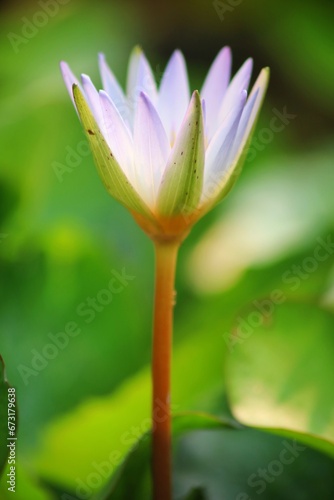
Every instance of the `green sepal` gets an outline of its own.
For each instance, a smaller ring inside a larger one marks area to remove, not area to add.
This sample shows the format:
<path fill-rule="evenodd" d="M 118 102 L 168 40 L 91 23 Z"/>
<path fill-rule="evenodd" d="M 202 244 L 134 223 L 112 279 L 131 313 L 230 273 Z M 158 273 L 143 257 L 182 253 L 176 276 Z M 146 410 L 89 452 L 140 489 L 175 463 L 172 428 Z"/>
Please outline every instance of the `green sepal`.
<path fill-rule="evenodd" d="M 193 95 L 184 121 L 170 156 L 161 184 L 158 196 L 157 205 L 158 212 L 164 216 L 174 216 L 191 213 L 197 208 L 202 191 L 203 183 L 203 176 L 205 159 L 204 128 L 202 112 L 202 107 L 199 93 L 196 90 Z"/>
<path fill-rule="evenodd" d="M 107 144 L 85 99 L 79 87 L 73 84 L 73 94 L 76 106 L 91 148 L 97 169 L 104 184 L 111 196 L 122 204 L 127 208 L 150 218 L 154 219 L 153 214 L 138 194 L 129 181 L 123 171 Z"/>

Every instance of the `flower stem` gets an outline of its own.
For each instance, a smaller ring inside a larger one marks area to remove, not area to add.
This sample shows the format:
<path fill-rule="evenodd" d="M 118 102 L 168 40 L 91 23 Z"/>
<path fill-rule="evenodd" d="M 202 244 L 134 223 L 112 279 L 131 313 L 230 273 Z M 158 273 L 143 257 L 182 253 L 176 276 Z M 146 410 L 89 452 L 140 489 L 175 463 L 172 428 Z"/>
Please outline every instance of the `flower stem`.
<path fill-rule="evenodd" d="M 152 465 L 153 483 L 153 500 L 171 500 L 172 494 L 171 461 L 172 463 L 171 440 L 170 384 L 170 374 L 172 342 L 174 294 L 175 270 L 179 243 L 155 243 L 156 270 L 154 311 L 153 342 L 152 376 L 153 382 L 152 419 L 153 430 L 152 435 L 152 449 L 153 461 Z"/>

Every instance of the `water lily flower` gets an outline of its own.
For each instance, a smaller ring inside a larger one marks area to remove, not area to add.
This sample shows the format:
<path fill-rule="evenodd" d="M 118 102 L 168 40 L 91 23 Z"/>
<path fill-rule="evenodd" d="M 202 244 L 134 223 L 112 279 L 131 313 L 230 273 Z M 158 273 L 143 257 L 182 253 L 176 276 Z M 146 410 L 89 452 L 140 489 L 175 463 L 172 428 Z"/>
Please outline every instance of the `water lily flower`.
<path fill-rule="evenodd" d="M 195 90 L 191 96 L 185 60 L 180 50 L 174 52 L 167 65 L 158 88 L 151 68 L 142 50 L 136 47 L 130 57 L 126 92 L 124 92 L 106 62 L 104 55 L 100 54 L 99 63 L 103 89 L 98 92 L 88 76 L 82 74 L 80 83 L 65 62 L 61 63 L 63 78 L 86 132 L 99 173 L 109 193 L 129 210 L 143 229 L 153 238 L 170 239 L 181 237 L 201 217 L 226 196 L 239 174 L 265 93 L 269 76 L 268 67 L 261 71 L 249 95 L 248 90 L 252 69 L 252 60 L 248 59 L 231 80 L 231 51 L 227 46 L 219 52 L 210 69 L 200 92 Z"/>

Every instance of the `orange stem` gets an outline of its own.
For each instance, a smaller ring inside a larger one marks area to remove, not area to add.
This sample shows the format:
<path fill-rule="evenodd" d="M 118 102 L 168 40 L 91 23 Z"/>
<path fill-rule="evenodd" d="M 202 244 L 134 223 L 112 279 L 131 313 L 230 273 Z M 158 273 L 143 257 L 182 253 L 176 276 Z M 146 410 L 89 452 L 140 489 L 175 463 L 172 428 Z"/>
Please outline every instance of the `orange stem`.
<path fill-rule="evenodd" d="M 171 465 L 172 461 L 171 442 L 170 382 L 173 322 L 174 288 L 176 263 L 179 244 L 171 243 L 155 243 L 156 270 L 153 339 L 152 379 L 153 383 L 152 422 L 153 427 L 152 436 L 152 446 L 153 462 L 152 466 L 153 484 L 153 500 L 172 500 L 172 488 Z"/>

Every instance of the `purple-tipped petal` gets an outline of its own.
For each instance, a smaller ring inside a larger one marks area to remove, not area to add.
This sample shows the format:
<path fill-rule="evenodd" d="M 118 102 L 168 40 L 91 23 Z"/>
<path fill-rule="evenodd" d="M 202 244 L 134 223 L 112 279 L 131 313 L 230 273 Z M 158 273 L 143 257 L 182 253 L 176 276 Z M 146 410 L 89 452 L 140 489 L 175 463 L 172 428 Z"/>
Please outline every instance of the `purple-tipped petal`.
<path fill-rule="evenodd" d="M 166 130 L 168 136 L 171 143 L 173 143 L 178 132 L 188 107 L 190 100 L 190 93 L 186 65 L 183 54 L 178 50 L 174 52 L 169 61 L 163 75 L 159 91 L 158 106 L 159 113 Z"/>
<path fill-rule="evenodd" d="M 109 147 L 121 167 L 131 182 L 134 187 L 136 187 L 136 179 L 134 165 L 134 149 L 132 137 L 118 110 L 113 102 L 105 91 L 100 91 L 99 96 L 105 124 L 105 137 Z"/>
<path fill-rule="evenodd" d="M 75 106 L 76 107 L 73 95 L 73 86 L 74 84 L 78 85 L 78 86 L 81 90 L 82 88 L 79 82 L 71 70 L 69 66 L 66 62 L 62 61 L 60 63 L 60 67 L 63 78 L 65 84 L 69 94 L 72 101 Z"/>
<path fill-rule="evenodd" d="M 242 90 L 248 90 L 249 82 L 251 77 L 253 62 L 251 58 L 248 58 L 233 78 L 231 82 L 226 91 L 219 113 L 219 122 L 221 124 L 230 111 L 235 106 L 239 99 L 240 94 Z"/>
<path fill-rule="evenodd" d="M 97 123 L 100 128 L 101 132 L 104 133 L 104 122 L 102 110 L 98 92 L 96 89 L 89 76 L 82 74 L 81 77 L 82 85 L 86 99 Z"/>
<path fill-rule="evenodd" d="M 168 157 L 170 150 L 169 142 L 164 128 L 157 112 L 154 106 L 147 95 L 141 92 L 139 98 L 136 113 L 134 127 L 134 141 L 136 168 L 138 183 L 140 186 L 140 192 L 145 200 L 150 206 L 154 205 L 161 179 Z"/>
<path fill-rule="evenodd" d="M 109 96 L 120 113 L 125 121 L 128 121 L 129 117 L 129 111 L 125 96 L 123 91 L 112 71 L 110 69 L 106 61 L 104 54 L 100 53 L 98 59 L 100 72 L 104 90 Z"/>
<path fill-rule="evenodd" d="M 202 199 L 203 202 L 207 201 L 208 197 L 216 194 L 219 189 L 219 186 L 223 184 L 225 175 L 229 165 L 230 152 L 237 132 L 238 126 L 247 98 L 247 93 L 244 89 L 239 95 L 238 101 L 225 119 L 213 138 L 206 152 L 204 179 L 204 183 Z"/>
<path fill-rule="evenodd" d="M 219 53 L 215 59 L 209 71 L 202 88 L 201 95 L 206 100 L 207 120 L 207 135 L 209 140 L 213 137 L 218 125 L 218 114 L 223 101 L 224 96 L 230 80 L 232 59 L 230 47 L 224 47 Z"/>

